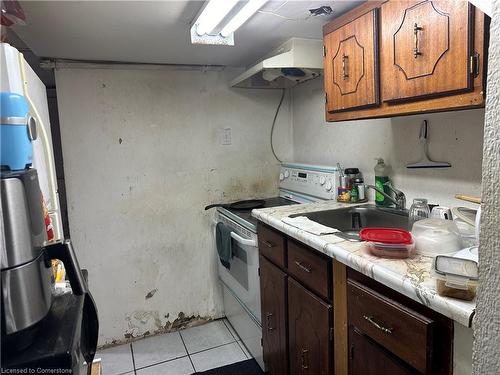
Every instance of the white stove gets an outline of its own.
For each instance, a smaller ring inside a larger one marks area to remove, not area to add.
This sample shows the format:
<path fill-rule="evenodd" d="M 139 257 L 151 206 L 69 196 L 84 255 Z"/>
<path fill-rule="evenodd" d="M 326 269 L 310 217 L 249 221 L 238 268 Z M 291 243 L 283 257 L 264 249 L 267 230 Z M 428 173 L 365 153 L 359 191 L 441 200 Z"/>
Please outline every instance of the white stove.
<path fill-rule="evenodd" d="M 230 268 L 225 268 L 219 260 L 218 265 L 218 270 L 223 292 L 225 314 L 249 351 L 254 357 L 264 371 L 265 369 L 262 354 L 261 340 L 262 336 L 260 296 L 259 261 L 257 235 L 257 220 L 251 216 L 251 210 L 235 210 L 219 207 L 216 212 L 215 223 L 221 222 L 231 229 L 233 257 L 230 262 Z M 319 166 L 300 164 L 282 164 L 279 179 L 279 196 L 264 199 L 264 207 L 273 207 L 335 199 L 339 180 L 339 173 L 336 167 Z"/>

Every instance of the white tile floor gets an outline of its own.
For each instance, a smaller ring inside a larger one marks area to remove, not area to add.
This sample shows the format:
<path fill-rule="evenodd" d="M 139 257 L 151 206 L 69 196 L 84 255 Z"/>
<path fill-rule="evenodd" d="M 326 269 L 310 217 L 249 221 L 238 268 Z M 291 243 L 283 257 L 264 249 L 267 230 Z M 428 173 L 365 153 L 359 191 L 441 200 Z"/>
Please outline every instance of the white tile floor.
<path fill-rule="evenodd" d="M 139 340 L 132 343 L 119 346 L 97 352 L 95 358 L 102 358 L 102 375 L 134 374 L 141 375 L 188 375 L 198 371 L 203 371 L 245 360 L 252 357 L 240 340 L 234 330 L 226 319 L 220 319 L 203 325 L 176 332 L 160 335 Z"/>

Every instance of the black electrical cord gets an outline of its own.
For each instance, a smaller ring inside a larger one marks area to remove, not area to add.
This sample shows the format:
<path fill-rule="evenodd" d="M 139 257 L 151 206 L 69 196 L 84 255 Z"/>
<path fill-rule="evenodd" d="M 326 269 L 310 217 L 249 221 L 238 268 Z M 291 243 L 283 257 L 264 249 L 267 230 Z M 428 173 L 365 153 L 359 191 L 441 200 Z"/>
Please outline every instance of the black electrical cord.
<path fill-rule="evenodd" d="M 283 102 L 285 94 L 285 89 L 282 89 L 282 92 L 281 97 L 274 116 L 271 129 L 270 138 L 270 143 L 272 152 L 277 161 L 281 163 L 282 161 L 283 160 L 279 159 L 275 151 L 273 143 L 273 135 L 276 122 L 278 114 L 279 114 L 280 108 Z"/>

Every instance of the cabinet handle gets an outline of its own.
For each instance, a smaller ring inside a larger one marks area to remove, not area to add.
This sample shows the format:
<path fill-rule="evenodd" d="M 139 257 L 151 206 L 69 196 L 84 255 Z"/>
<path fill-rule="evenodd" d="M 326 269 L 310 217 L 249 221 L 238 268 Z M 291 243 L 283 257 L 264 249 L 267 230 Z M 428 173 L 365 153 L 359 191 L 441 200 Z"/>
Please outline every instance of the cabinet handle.
<path fill-rule="evenodd" d="M 307 369 L 309 368 L 308 363 L 308 355 L 309 350 L 305 349 L 302 349 L 301 352 L 301 368 L 303 369 Z"/>
<path fill-rule="evenodd" d="M 344 54 L 342 56 L 342 78 L 345 80 L 349 77 L 348 72 L 348 65 L 347 67 L 348 59 L 348 55 Z"/>
<path fill-rule="evenodd" d="M 271 248 L 275 247 L 275 244 L 272 243 L 268 241 L 264 241 L 263 243 L 266 247 Z"/>
<path fill-rule="evenodd" d="M 273 315 L 272 313 L 268 313 L 266 314 L 267 330 L 270 331 L 274 330 L 274 329 L 271 325 L 271 318 Z"/>
<path fill-rule="evenodd" d="M 308 273 L 311 273 L 311 268 L 308 267 L 304 265 L 299 261 L 295 261 L 295 263 L 299 268 Z"/>
<path fill-rule="evenodd" d="M 414 58 L 416 58 L 420 55 L 422 55 L 422 54 L 419 50 L 419 43 L 418 32 L 423 30 L 423 28 L 418 26 L 417 22 L 416 24 L 415 22 L 413 30 L 414 34 L 414 45 L 413 52 Z"/>
<path fill-rule="evenodd" d="M 391 334 L 393 330 L 393 328 L 388 328 L 384 327 L 373 320 L 373 317 L 369 316 L 363 315 L 363 318 L 369 322 L 378 329 L 386 333 Z"/>

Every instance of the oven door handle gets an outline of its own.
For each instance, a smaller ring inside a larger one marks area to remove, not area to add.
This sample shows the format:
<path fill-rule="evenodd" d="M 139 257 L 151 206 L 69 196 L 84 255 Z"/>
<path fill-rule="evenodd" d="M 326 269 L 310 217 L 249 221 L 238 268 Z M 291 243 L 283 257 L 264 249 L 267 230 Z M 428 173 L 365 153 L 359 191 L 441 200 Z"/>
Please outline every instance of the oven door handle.
<path fill-rule="evenodd" d="M 254 247 L 257 247 L 257 240 L 247 239 L 246 239 L 242 237 L 236 233 L 235 232 L 231 232 L 231 237 L 237 242 L 243 245 Z"/>

